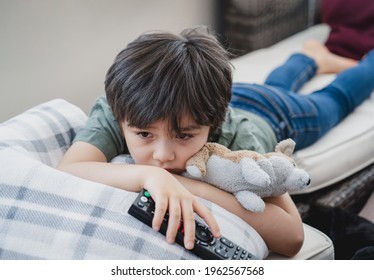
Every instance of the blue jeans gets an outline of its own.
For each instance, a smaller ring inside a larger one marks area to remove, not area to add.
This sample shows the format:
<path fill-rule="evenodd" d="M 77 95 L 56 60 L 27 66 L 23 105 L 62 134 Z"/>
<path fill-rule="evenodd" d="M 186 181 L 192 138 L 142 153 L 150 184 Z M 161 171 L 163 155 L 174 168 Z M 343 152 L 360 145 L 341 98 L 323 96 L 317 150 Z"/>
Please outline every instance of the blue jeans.
<path fill-rule="evenodd" d="M 371 95 L 374 88 L 374 49 L 356 66 L 348 69 L 338 74 L 334 81 L 322 89 L 307 95 L 299 95 L 298 90 L 316 74 L 317 66 L 314 60 L 302 54 L 294 54 L 282 65 L 271 72 L 263 85 L 237 83 L 233 85 L 233 95 L 231 101 L 231 106 L 252 112 L 262 117 L 272 126 L 278 141 L 288 138 L 294 139 L 297 144 L 295 149 L 299 149 L 309 146 L 319 139 L 350 113 L 367 98 Z"/>

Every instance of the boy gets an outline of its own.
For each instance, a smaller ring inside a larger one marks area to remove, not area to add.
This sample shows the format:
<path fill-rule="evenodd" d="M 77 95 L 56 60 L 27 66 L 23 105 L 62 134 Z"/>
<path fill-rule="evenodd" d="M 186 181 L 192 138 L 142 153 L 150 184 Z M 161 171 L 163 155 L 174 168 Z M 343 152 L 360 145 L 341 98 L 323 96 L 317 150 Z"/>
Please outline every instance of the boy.
<path fill-rule="evenodd" d="M 218 225 L 210 212 L 196 197 L 200 197 L 210 200 L 237 215 L 253 226 L 263 238 L 270 250 L 288 256 L 293 256 L 299 251 L 303 243 L 304 235 L 301 219 L 296 208 L 288 194 L 277 197 L 265 198 L 266 208 L 263 213 L 251 213 L 240 206 L 234 196 L 219 189 L 202 182 L 185 178 L 179 175 L 184 169 L 186 161 L 208 141 L 217 141 L 233 149 L 252 149 L 261 152 L 273 151 L 278 134 L 269 121 L 255 114 L 238 109 L 228 108 L 232 90 L 232 72 L 227 52 L 221 47 L 215 37 L 199 29 L 186 30 L 179 35 L 164 33 L 145 34 L 130 43 L 117 57 L 108 71 L 105 83 L 106 97 L 99 98 L 93 108 L 86 127 L 78 133 L 71 148 L 67 152 L 57 168 L 84 178 L 131 191 L 139 192 L 143 188 L 147 188 L 157 204 L 153 221 L 153 228 L 158 231 L 165 211 L 169 211 L 169 222 L 166 237 L 169 242 L 174 242 L 180 218 L 184 221 L 185 234 L 184 243 L 187 249 L 193 248 L 195 232 L 194 212 L 201 216 L 207 223 L 216 238 L 220 235 Z M 130 153 L 136 165 L 117 165 L 109 163 L 112 158 L 122 153 Z M 240 102 L 236 105 L 242 98 L 239 94 L 232 104 L 241 108 Z"/>

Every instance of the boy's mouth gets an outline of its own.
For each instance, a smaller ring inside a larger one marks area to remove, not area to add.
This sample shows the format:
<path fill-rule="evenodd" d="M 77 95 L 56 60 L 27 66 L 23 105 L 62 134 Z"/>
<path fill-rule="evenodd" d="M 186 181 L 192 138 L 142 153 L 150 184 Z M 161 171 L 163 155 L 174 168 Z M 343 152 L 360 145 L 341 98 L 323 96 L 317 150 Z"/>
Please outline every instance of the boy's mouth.
<path fill-rule="evenodd" d="M 165 168 L 165 170 L 171 173 L 176 174 L 180 174 L 186 170 L 182 169 L 177 169 L 169 168 Z"/>

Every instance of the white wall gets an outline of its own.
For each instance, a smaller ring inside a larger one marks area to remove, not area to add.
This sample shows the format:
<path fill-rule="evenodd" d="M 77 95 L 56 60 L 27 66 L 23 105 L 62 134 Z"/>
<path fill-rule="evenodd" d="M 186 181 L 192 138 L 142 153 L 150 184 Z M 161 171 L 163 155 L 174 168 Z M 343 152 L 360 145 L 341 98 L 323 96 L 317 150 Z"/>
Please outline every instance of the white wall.
<path fill-rule="evenodd" d="M 0 122 L 5 120 L 37 104 L 56 98 L 63 98 L 80 107 L 88 113 L 96 97 L 104 93 L 104 79 L 106 71 L 119 51 L 123 49 L 127 44 L 143 32 L 154 29 L 159 29 L 178 32 L 187 27 L 204 24 L 213 27 L 213 0 L 27 0 L 0 0 Z"/>

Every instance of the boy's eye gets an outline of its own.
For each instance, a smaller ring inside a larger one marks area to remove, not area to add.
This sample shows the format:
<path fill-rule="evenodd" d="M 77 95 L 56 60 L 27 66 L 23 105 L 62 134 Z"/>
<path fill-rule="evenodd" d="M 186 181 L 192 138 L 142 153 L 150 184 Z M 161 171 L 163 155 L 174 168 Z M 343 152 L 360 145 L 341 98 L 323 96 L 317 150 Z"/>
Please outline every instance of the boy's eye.
<path fill-rule="evenodd" d="M 193 135 L 187 134 L 178 134 L 176 137 L 177 139 L 184 140 L 190 139 L 192 136 Z"/>
<path fill-rule="evenodd" d="M 142 138 L 147 138 L 151 137 L 151 134 L 148 132 L 137 132 L 137 135 L 141 137 Z"/>

